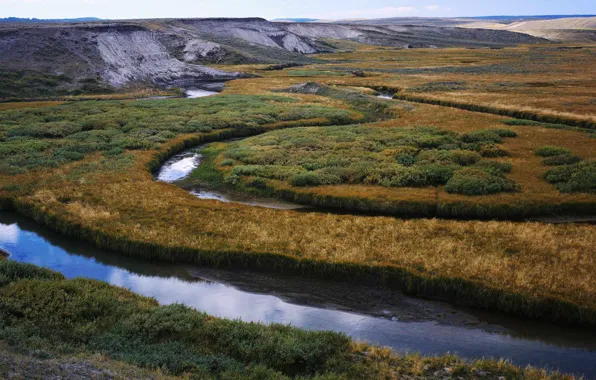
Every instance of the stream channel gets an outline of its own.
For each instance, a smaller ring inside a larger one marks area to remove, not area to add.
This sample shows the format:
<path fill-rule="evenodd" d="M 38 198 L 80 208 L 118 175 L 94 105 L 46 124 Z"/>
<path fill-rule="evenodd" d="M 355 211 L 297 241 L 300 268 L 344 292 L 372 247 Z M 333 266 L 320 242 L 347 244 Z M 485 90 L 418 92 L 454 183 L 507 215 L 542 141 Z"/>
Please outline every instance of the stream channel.
<path fill-rule="evenodd" d="M 406 296 L 400 292 L 375 286 L 317 280 L 285 275 L 144 261 L 101 250 L 91 245 L 56 234 L 15 213 L 0 212 L 0 249 L 10 254 L 10 259 L 53 269 L 69 278 L 84 277 L 104 281 L 156 299 L 162 304 L 180 303 L 219 317 L 266 323 L 280 323 L 313 330 L 333 330 L 363 341 L 390 347 L 399 352 L 419 352 L 426 355 L 439 355 L 454 353 L 470 359 L 486 357 L 505 358 L 520 366 L 531 365 L 583 375 L 586 379 L 596 378 L 596 331 L 577 329 L 507 317 L 439 302 Z M 174 182 L 187 176 L 201 161 L 200 149 L 194 148 L 167 161 L 156 177 L 157 181 Z M 282 209 L 298 208 L 302 206 L 272 199 L 264 199 L 193 188 L 192 193 L 200 198 Z"/>

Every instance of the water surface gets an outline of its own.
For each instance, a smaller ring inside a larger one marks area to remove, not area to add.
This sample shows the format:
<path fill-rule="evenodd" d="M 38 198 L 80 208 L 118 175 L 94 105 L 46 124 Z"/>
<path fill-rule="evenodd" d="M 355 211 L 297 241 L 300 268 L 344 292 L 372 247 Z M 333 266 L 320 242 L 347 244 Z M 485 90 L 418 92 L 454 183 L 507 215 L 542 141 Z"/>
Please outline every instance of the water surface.
<path fill-rule="evenodd" d="M 0 213 L 0 249 L 10 252 L 12 260 L 31 263 L 59 271 L 69 278 L 84 277 L 105 281 L 157 299 L 162 304 L 181 303 L 216 316 L 268 323 L 278 322 L 312 330 L 331 330 L 345 333 L 354 338 L 391 347 L 399 351 L 415 351 L 427 354 L 455 353 L 470 358 L 486 357 L 509 358 L 519 365 L 530 364 L 584 374 L 589 378 L 596 377 L 596 337 L 593 331 L 569 329 L 557 326 L 480 314 L 441 303 L 407 297 L 398 292 L 370 286 L 356 286 L 346 283 L 311 280 L 298 277 L 141 261 L 104 251 L 50 232 L 23 218 L 11 213 Z"/>
<path fill-rule="evenodd" d="M 196 90 L 186 90 L 185 93 L 187 98 L 196 98 L 205 97 L 215 95 L 219 92 L 217 92 L 199 89 L 194 89 Z"/>
<path fill-rule="evenodd" d="M 278 209 L 306 209 L 308 206 L 298 204 L 281 200 L 275 198 L 265 197 L 222 189 L 203 188 L 200 186 L 194 186 L 189 192 L 200 199 L 215 200 L 227 203 L 236 203 L 259 207 Z M 163 164 L 156 176 L 157 180 L 170 183 L 173 183 L 188 177 L 192 171 L 200 165 L 203 156 L 200 152 L 205 145 L 193 148 L 175 156 Z"/>

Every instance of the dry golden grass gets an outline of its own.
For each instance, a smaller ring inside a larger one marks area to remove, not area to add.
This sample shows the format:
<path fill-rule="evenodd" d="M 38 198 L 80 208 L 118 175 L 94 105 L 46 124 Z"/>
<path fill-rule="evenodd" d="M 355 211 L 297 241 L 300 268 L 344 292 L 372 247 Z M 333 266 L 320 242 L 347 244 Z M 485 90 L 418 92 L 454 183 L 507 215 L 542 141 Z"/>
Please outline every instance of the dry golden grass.
<path fill-rule="evenodd" d="M 62 101 L 42 101 L 38 102 L 16 102 L 0 103 L 0 111 L 15 109 L 32 108 L 41 108 L 59 105 L 65 103 Z"/>
<path fill-rule="evenodd" d="M 455 91 L 434 91 L 414 94 L 461 102 L 466 102 L 509 109 L 529 110 L 549 114 L 577 117 L 594 121 L 594 111 L 596 107 L 596 67 L 593 63 L 593 56 L 596 49 L 595 45 L 583 45 L 581 49 L 566 49 L 565 44 L 544 46 L 524 46 L 499 50 L 454 48 L 450 49 L 414 49 L 408 50 L 363 46 L 350 53 L 317 55 L 317 58 L 327 61 L 328 65 L 314 65 L 301 68 L 306 70 L 310 67 L 332 69 L 371 70 L 370 77 L 363 78 L 349 77 L 328 77 L 326 83 L 361 86 L 382 85 L 404 90 L 405 92 L 430 82 L 465 82 L 467 89 Z M 475 68 L 473 73 L 444 70 L 421 72 L 381 72 L 401 69 L 444 68 Z M 287 76 L 286 71 L 259 73 L 263 75 L 279 77 Z"/>
<path fill-rule="evenodd" d="M 482 289 L 492 289 L 522 295 L 530 301 L 545 299 L 564 301 L 581 308 L 596 309 L 596 258 L 593 253 L 596 239 L 592 226 L 505 222 L 451 221 L 434 219 L 402 220 L 385 217 L 370 217 L 273 210 L 197 199 L 185 191 L 168 184 L 155 182 L 145 168 L 154 155 L 150 152 L 138 152 L 136 165 L 124 173 L 91 173 L 71 183 L 58 173 L 35 176 L 44 184 L 44 190 L 15 200 L 17 209 L 43 220 L 54 228 L 75 231 L 72 226 L 78 226 L 92 233 L 82 235 L 98 244 L 112 247 L 145 257 L 192 262 L 200 261 L 200 252 L 221 252 L 223 261 L 229 252 L 259 261 L 259 255 L 273 255 L 300 260 L 307 259 L 328 263 L 384 267 L 404 267 L 417 274 L 430 278 L 460 279 L 471 282 Z M 66 174 L 78 164 L 74 164 L 59 171 Z M 143 245 L 160 248 L 140 250 Z"/>
<path fill-rule="evenodd" d="M 235 262 L 271 270 L 291 268 L 299 273 L 315 266 L 318 274 L 345 272 L 343 276 L 358 280 L 361 273 L 372 273 L 382 278 L 386 268 L 404 268 L 410 273 L 433 283 L 425 293 L 423 284 L 414 290 L 427 295 L 437 292 L 457 299 L 473 293 L 475 305 L 495 308 L 519 314 L 570 322 L 596 324 L 596 237 L 593 226 L 485 221 L 465 221 L 430 219 L 415 220 L 274 210 L 197 199 L 185 191 L 169 184 L 155 182 L 147 169 L 157 152 L 133 152 L 136 158 L 134 166 L 119 172 L 98 171 L 70 177 L 75 167 L 103 159 L 99 155 L 50 171 L 0 178 L 0 183 L 20 184 L 23 190 L 12 193 L 0 189 L 0 206 L 12 207 L 59 231 L 92 241 L 101 246 L 150 259 L 225 264 Z M 550 203 L 573 202 L 594 202 L 594 195 L 562 195 L 539 177 L 546 169 L 532 152 L 537 146 L 552 144 L 567 147 L 585 159 L 596 157 L 596 141 L 579 132 L 524 126 L 507 128 L 515 130 L 520 137 L 506 140 L 505 146 L 511 153 L 512 177 L 523 186 L 523 192 L 475 198 L 473 202 L 513 204 L 520 201 L 537 199 Z M 452 49 L 412 51 L 364 48 L 352 53 L 320 56 L 330 62 L 351 59 L 353 67 L 419 67 L 486 64 L 515 60 L 536 48 L 522 47 L 497 51 Z M 414 110 L 406 111 L 397 100 L 393 109 L 400 117 L 381 123 L 379 127 L 430 125 L 459 132 L 503 127 L 502 117 L 437 106 L 412 103 Z M 456 74 L 410 75 L 381 74 L 369 77 L 317 77 L 319 82 L 356 87 L 387 86 L 403 88 L 435 80 L 452 80 Z M 265 77 L 228 82 L 225 93 L 262 94 L 303 82 L 309 78 L 286 77 L 284 72 L 258 72 Z M 431 199 L 437 196 L 434 189 L 379 189 L 362 186 L 341 186 L 341 193 L 385 199 Z M 580 90 L 565 87 L 566 92 L 541 95 L 540 111 L 569 112 L 581 116 L 585 110 L 575 103 L 569 106 L 558 106 L 562 99 L 576 99 Z M 316 96 L 295 94 L 305 102 L 348 108 L 338 100 Z M 573 65 L 575 57 L 587 52 L 572 51 L 565 62 L 554 61 L 549 67 Z M 448 202 L 471 199 L 438 191 L 438 200 Z M 512 105 L 534 107 L 529 96 L 522 92 Z M 501 80 L 496 77 L 466 76 L 467 81 L 477 83 Z M 510 304 L 492 299 L 497 293 L 519 297 Z M 338 187 L 322 187 L 313 191 L 337 195 Z M 181 136 L 167 146 L 181 148 L 180 142 L 193 136 Z M 591 65 L 585 77 L 576 66 L 577 78 L 589 78 L 594 69 Z M 541 302 L 554 305 L 551 309 L 531 309 Z M 583 86 L 581 90 L 591 98 L 594 89 Z M 557 76 L 552 72 L 539 77 L 544 81 Z M 397 278 L 387 276 L 388 281 L 404 286 Z"/>

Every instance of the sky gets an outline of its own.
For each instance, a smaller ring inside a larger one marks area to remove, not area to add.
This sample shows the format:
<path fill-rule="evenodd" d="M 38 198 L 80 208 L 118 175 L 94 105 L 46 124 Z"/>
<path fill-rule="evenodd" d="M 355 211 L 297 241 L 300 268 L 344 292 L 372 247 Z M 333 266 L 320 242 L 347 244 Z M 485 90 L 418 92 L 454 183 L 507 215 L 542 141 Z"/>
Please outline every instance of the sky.
<path fill-rule="evenodd" d="M 95 17 L 111 19 L 196 17 L 262 17 L 267 19 L 304 17 L 323 19 L 404 17 L 449 17 L 506 15 L 596 14 L 596 0 L 505 0 L 493 1 L 471 0 L 401 0 L 397 1 L 379 0 L 214 0 L 0 0 L 0 17 L 55 18 Z"/>

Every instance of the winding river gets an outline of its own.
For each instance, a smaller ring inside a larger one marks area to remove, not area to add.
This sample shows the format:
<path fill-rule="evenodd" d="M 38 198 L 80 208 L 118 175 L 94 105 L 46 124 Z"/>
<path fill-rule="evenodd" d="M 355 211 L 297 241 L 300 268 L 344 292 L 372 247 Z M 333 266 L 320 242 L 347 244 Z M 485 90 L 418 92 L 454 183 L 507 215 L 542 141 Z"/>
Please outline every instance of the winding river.
<path fill-rule="evenodd" d="M 520 365 L 530 364 L 582 374 L 589 378 L 596 377 L 596 338 L 593 331 L 579 330 L 480 313 L 442 303 L 404 296 L 399 292 L 368 286 L 251 272 L 149 262 L 126 257 L 98 249 L 90 245 L 55 234 L 16 214 L 3 212 L 0 216 L 0 248 L 10 253 L 10 259 L 50 268 L 60 272 L 69 278 L 85 277 L 104 281 L 156 299 L 162 304 L 181 303 L 215 316 L 267 323 L 283 323 L 306 329 L 339 331 L 361 340 L 392 347 L 396 350 L 440 355 L 450 352 L 470 358 L 488 357 L 507 358 Z"/>
<path fill-rule="evenodd" d="M 444 303 L 405 296 L 398 291 L 363 285 L 308 279 L 292 276 L 142 261 L 101 250 L 90 245 L 55 234 L 16 214 L 1 212 L 0 217 L 0 249 L 10 253 L 10 259 L 50 268 L 60 272 L 69 278 L 86 277 L 104 281 L 156 299 L 162 304 L 181 303 L 215 316 L 256 322 L 289 324 L 305 329 L 337 331 L 367 342 L 391 347 L 397 351 L 437 355 L 455 353 L 468 358 L 492 357 L 510 359 L 519 366 L 529 364 L 583 375 L 589 378 L 596 378 L 596 332 L 504 317 L 454 306 Z M 200 149 L 193 149 L 174 157 L 164 164 L 156 179 L 167 182 L 174 182 L 187 176 L 201 161 Z M 278 200 L 243 198 L 239 195 L 195 189 L 193 193 L 200 198 L 278 208 L 294 208 L 302 206 L 289 204 L 280 205 Z"/>

